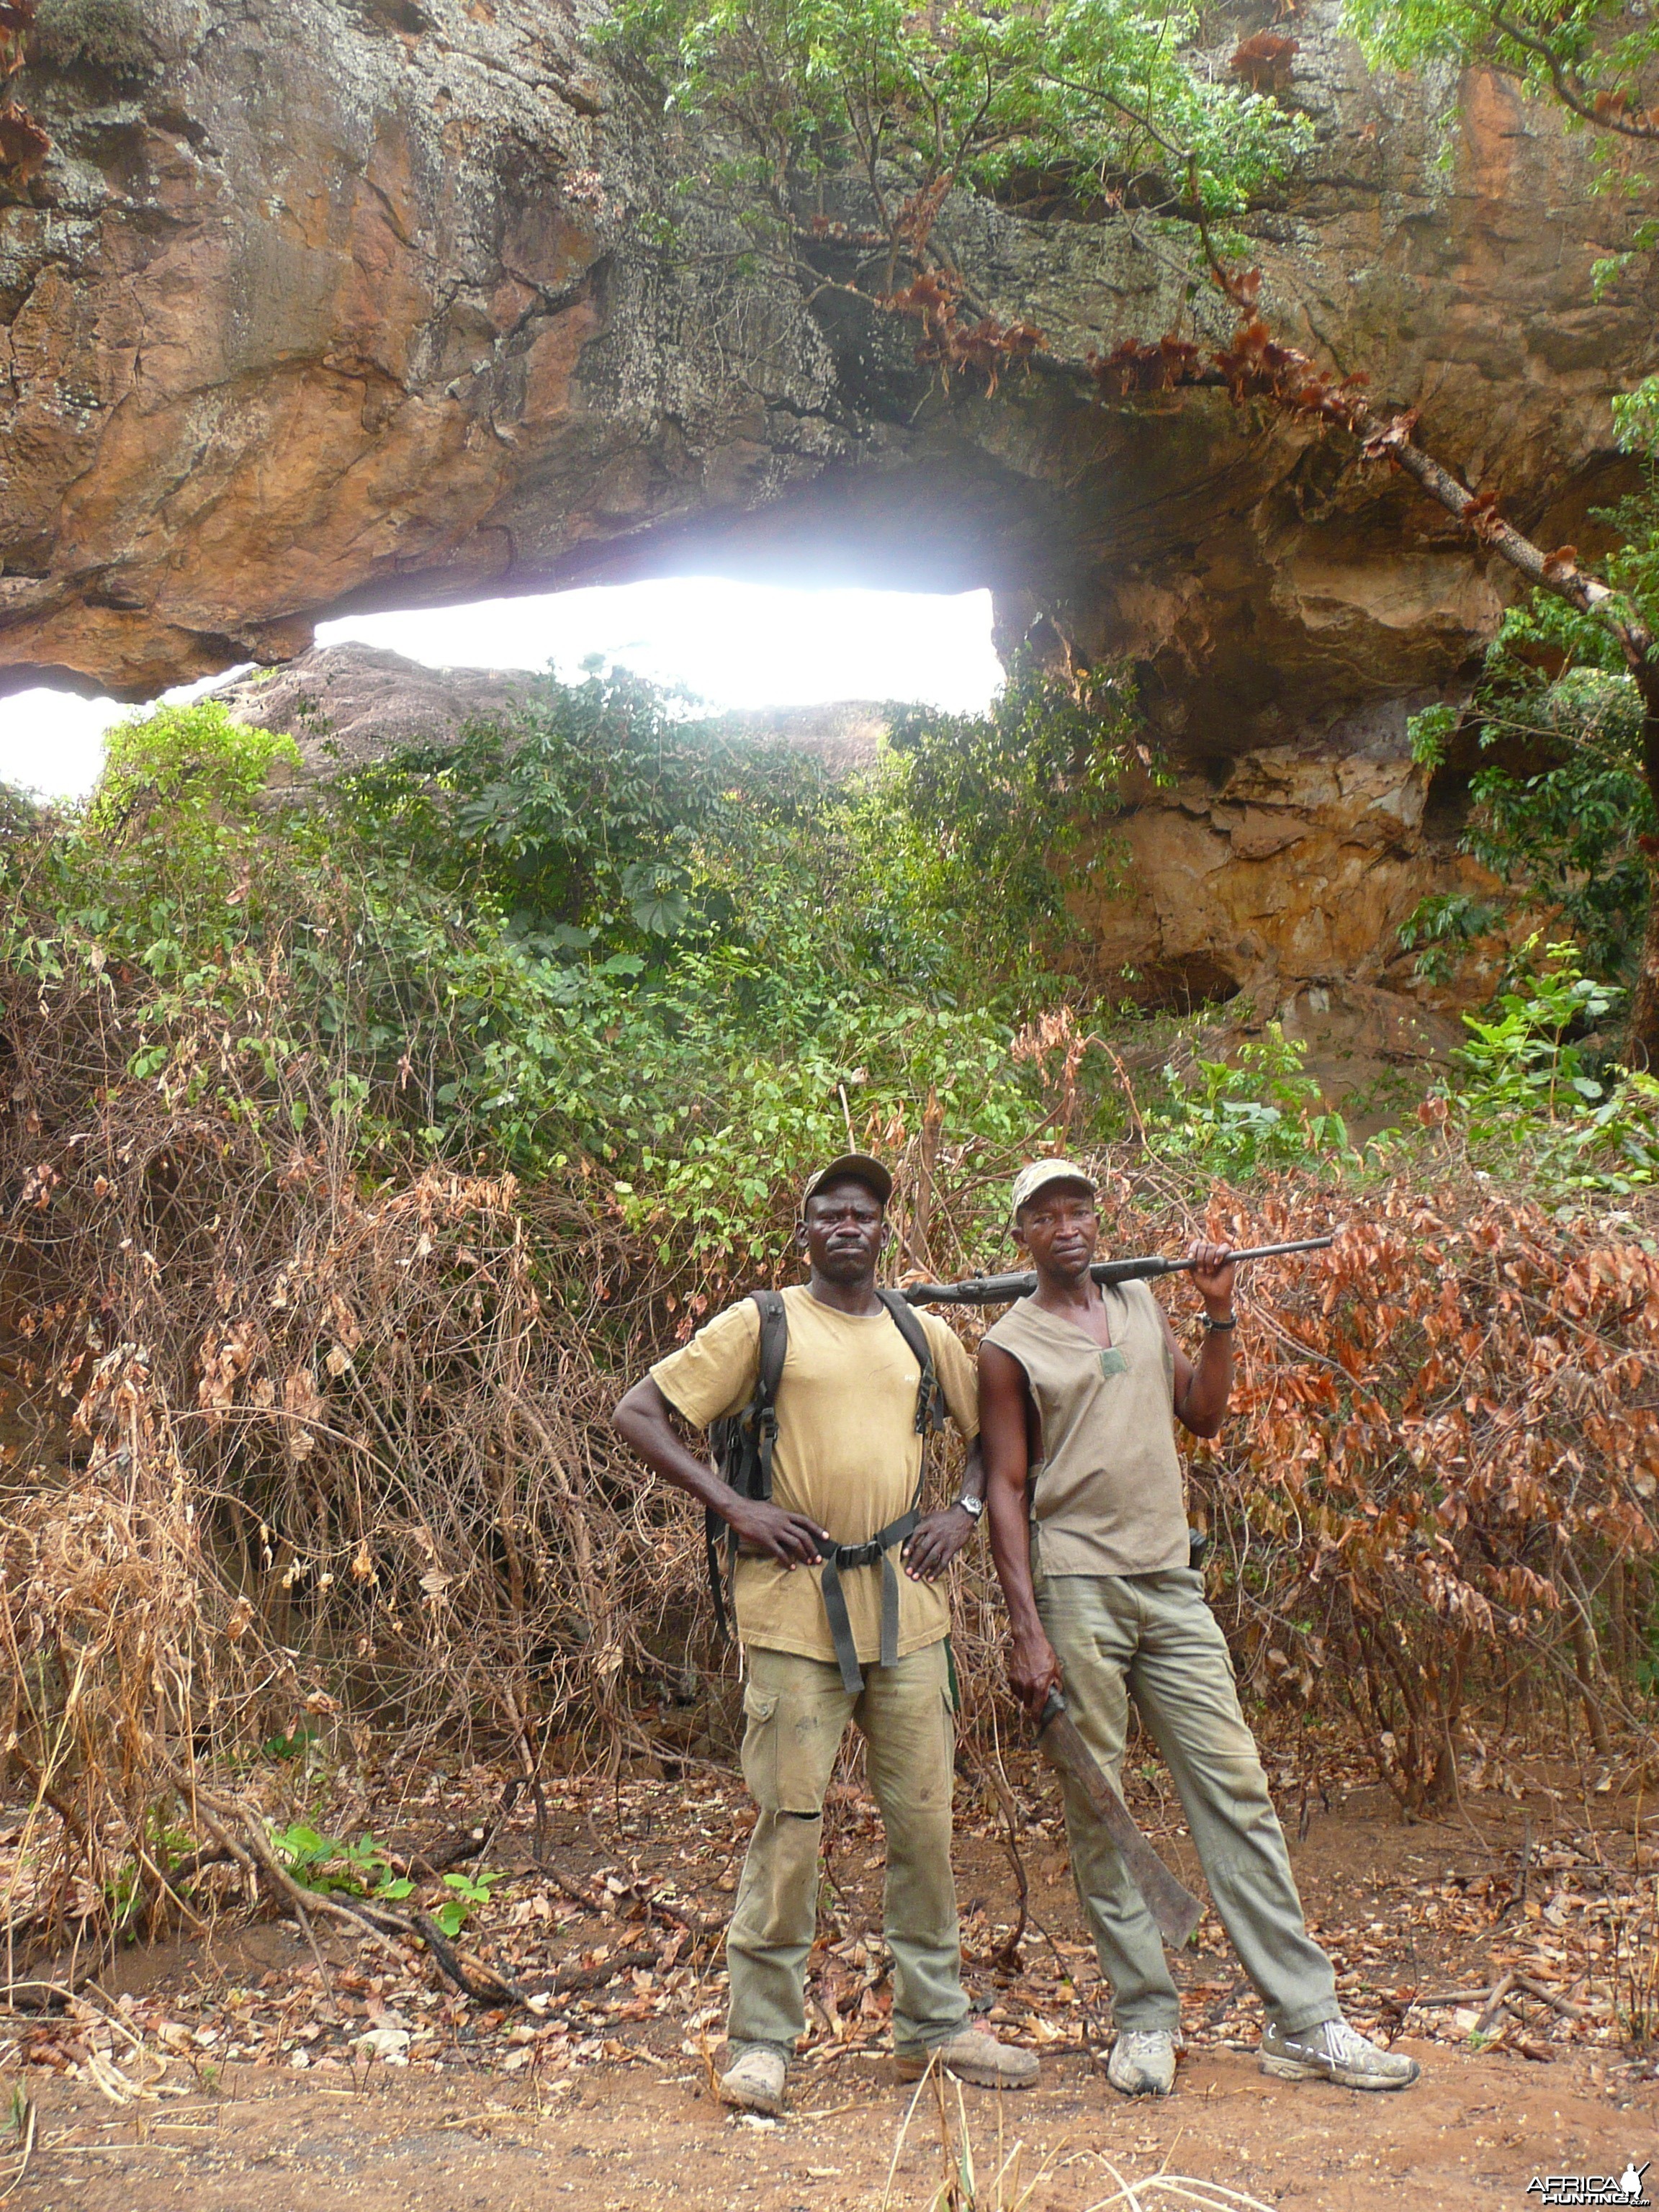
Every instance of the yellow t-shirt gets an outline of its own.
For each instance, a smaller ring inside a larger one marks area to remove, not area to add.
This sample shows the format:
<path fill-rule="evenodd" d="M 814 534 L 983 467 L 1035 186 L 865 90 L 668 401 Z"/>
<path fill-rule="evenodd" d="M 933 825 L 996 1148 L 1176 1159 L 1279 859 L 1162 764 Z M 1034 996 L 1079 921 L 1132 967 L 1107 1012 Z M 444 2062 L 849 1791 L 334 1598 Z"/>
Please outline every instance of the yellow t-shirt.
<path fill-rule="evenodd" d="M 914 1429 L 920 1367 L 888 1313 L 854 1316 L 819 1303 L 805 1285 L 784 1290 L 788 1342 L 776 1400 L 778 1430 L 773 1460 L 773 1504 L 809 1516 L 840 1544 L 864 1543 L 907 1510 L 915 1490 L 924 1441 Z M 753 1299 L 746 1297 L 710 1321 L 686 1346 L 649 1370 L 669 1403 L 698 1428 L 743 1409 L 757 1380 L 760 1316 Z M 739 1557 L 734 1593 L 739 1636 L 744 1643 L 832 1662 L 836 1656 L 817 1570 Z M 920 1313 L 951 1414 L 964 1437 L 972 1440 L 979 1428 L 975 1368 L 963 1344 L 943 1322 Z M 939 1641 L 950 1630 L 945 1586 L 913 1581 L 895 1558 L 900 1590 L 899 1655 Z M 859 1660 L 869 1663 L 879 1658 L 883 1571 L 875 1567 L 842 1571 L 842 1582 Z"/>

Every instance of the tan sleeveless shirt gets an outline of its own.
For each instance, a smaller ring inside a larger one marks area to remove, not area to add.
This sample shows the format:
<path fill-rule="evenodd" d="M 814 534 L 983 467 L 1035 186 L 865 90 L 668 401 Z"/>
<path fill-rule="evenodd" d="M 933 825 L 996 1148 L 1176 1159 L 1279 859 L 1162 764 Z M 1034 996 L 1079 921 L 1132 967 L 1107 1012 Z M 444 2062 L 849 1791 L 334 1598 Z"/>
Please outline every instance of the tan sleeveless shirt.
<path fill-rule="evenodd" d="M 1034 1565 L 1048 1575 L 1133 1575 L 1188 1565 L 1189 1552 L 1182 1471 L 1172 1427 L 1174 1364 L 1158 1304 L 1145 1283 L 1102 1286 L 1113 1341 L 1110 1350 L 1097 1345 L 1074 1324 L 1021 1299 L 988 1331 L 985 1339 L 1015 1358 L 1025 1372 L 1040 1421 L 1042 1457 L 1029 1469 Z"/>

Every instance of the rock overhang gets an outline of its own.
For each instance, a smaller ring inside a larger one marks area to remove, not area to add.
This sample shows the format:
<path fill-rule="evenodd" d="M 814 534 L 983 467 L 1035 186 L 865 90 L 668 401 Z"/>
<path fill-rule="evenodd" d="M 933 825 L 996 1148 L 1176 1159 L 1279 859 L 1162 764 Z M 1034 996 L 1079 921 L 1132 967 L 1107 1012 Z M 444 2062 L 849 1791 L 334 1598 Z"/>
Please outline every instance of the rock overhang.
<path fill-rule="evenodd" d="M 60 680 L 136 698 L 241 659 L 286 659 L 327 617 L 682 571 L 995 592 L 1005 641 L 1043 615 L 1079 653 L 1130 658 L 1158 739 L 1189 761 L 1338 734 L 1364 704 L 1456 685 L 1491 633 L 1510 587 L 1443 517 L 1338 441 L 1237 409 L 1214 392 L 1111 409 L 1052 379 L 943 389 L 910 360 L 908 327 L 833 295 L 659 252 L 642 222 L 675 185 L 677 150 L 579 21 L 526 1 L 239 5 L 173 0 L 153 12 L 147 61 L 120 81 L 50 53 L 28 88 L 57 144 L 44 172 L 0 211 L 0 284 L 10 371 L 5 499 L 0 507 L 0 681 Z M 1593 193 L 1587 148 L 1497 80 L 1413 87 L 1370 79 L 1320 0 L 1299 21 L 1298 89 L 1321 137 L 1321 174 L 1253 224 L 1270 313 L 1288 337 L 1424 412 L 1424 434 L 1534 528 L 1575 507 L 1613 481 L 1608 394 L 1651 366 L 1653 308 L 1639 272 L 1597 304 L 1588 273 L 1630 217 Z M 1146 224 L 1030 219 L 965 199 L 948 210 L 1000 314 L 1029 313 L 1070 354 L 1126 333 L 1150 338 L 1194 309 Z"/>

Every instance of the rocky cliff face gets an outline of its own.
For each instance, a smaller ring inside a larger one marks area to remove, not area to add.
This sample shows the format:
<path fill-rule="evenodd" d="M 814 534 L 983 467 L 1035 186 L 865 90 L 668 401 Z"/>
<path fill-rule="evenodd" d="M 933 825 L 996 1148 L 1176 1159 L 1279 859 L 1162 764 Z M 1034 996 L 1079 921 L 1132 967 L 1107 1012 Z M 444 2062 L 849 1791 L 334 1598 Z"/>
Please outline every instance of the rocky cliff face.
<path fill-rule="evenodd" d="M 0 211 L 4 436 L 0 654 L 13 669 L 56 670 L 131 696 L 240 659 L 284 659 L 308 644 L 313 618 L 344 607 L 474 597 L 571 575 L 598 546 L 613 553 L 653 519 L 766 501 L 830 459 L 829 357 L 795 302 L 664 274 L 635 227 L 664 188 L 661 156 L 584 49 L 582 25 L 543 0 L 46 0 L 27 100 L 54 142 L 46 167 Z M 743 376 L 723 315 L 737 318 L 744 347 L 778 356 L 763 389 Z M 91 52 L 68 33 L 92 10 L 107 33 Z"/>
<path fill-rule="evenodd" d="M 592 43 L 582 7 L 512 0 L 48 0 L 25 92 L 54 145 L 38 174 L 0 179 L 1 664 L 10 681 L 68 680 L 137 696 L 239 659 L 291 657 L 322 616 L 689 567 L 994 590 L 1009 639 L 1042 613 L 1079 649 L 1131 653 L 1154 729 L 1187 776 L 1174 805 L 1148 807 L 1140 955 L 1178 963 L 1194 957 L 1186 912 L 1211 915 L 1209 956 L 1261 938 L 1278 973 L 1369 960 L 1406 885 L 1385 856 L 1410 846 L 1411 780 L 1399 740 L 1385 772 L 1364 716 L 1457 684 L 1509 588 L 1411 489 L 1328 441 L 1235 410 L 1217 396 L 1114 410 L 1048 382 L 1015 379 L 995 397 L 933 387 L 908 358 L 908 332 L 733 271 L 718 254 L 667 263 L 648 240 L 680 159 Z M 1423 435 L 1531 526 L 1590 545 L 1583 510 L 1615 485 L 1607 395 L 1652 366 L 1651 256 L 1601 305 L 1591 301 L 1590 263 L 1625 244 L 1633 210 L 1590 193 L 1588 149 L 1492 78 L 1417 88 L 1371 80 L 1334 29 L 1334 0 L 1307 0 L 1294 94 L 1316 118 L 1322 155 L 1290 204 L 1255 222 L 1269 314 L 1291 339 L 1423 413 Z M 1158 236 L 1121 222 L 1035 222 L 975 203 L 948 213 L 1005 313 L 1033 316 L 1058 352 L 1170 328 L 1184 310 Z M 1298 811 L 1324 823 L 1327 887 L 1314 888 L 1304 839 L 1262 848 Z M 1125 941 L 1117 913 L 1098 918 L 1107 945 Z"/>
<path fill-rule="evenodd" d="M 733 274 L 719 256 L 669 264 L 642 235 L 678 158 L 592 44 L 583 9 L 518 0 L 45 0 L 27 99 L 54 143 L 40 173 L 0 192 L 0 304 L 6 352 L 0 654 L 12 671 L 55 669 L 134 696 L 246 656 L 286 658 L 323 613 L 526 588 L 696 559 L 999 587 L 1012 628 L 1040 605 L 1086 645 L 1121 644 L 1144 659 L 1161 725 L 1197 750 L 1300 736 L 1376 694 L 1444 682 L 1492 623 L 1502 588 L 1411 493 L 1328 443 L 1242 416 L 1212 396 L 1170 409 L 1104 410 L 1034 380 L 988 398 L 931 389 L 908 359 L 908 333 Z M 1589 264 L 1624 241 L 1629 209 L 1589 195 L 1587 149 L 1493 80 L 1414 89 L 1372 81 L 1331 27 L 1334 0 L 1309 0 L 1295 85 L 1322 137 L 1316 173 L 1288 208 L 1256 222 L 1269 309 L 1289 336 L 1424 412 L 1425 435 L 1528 520 L 1584 504 L 1607 467 L 1607 393 L 1649 365 L 1654 304 L 1643 284 L 1593 305 Z M 1119 222 L 1030 222 L 975 203 L 950 216 L 1008 311 L 1035 314 L 1060 352 L 1176 323 L 1181 288 L 1155 236 Z"/>
<path fill-rule="evenodd" d="M 1077 911 L 1092 934 L 1103 981 L 1128 968 L 1132 994 L 1161 1005 L 1223 1000 L 1242 993 L 1267 1011 L 1310 986 L 1327 988 L 1347 981 L 1396 990 L 1413 988 L 1413 957 L 1399 947 L 1399 927 L 1428 895 L 1463 892 L 1480 898 L 1500 888 L 1476 862 L 1457 851 L 1462 809 L 1445 803 L 1445 785 L 1412 761 L 1406 728 L 1408 699 L 1361 709 L 1316 739 L 1213 758 L 1144 800 L 1127 817 L 1116 842 L 1123 857 L 1116 894 L 1078 900 Z M 1447 1004 L 1468 1004 L 1494 988 L 1503 946 L 1492 941 L 1473 948 Z"/>

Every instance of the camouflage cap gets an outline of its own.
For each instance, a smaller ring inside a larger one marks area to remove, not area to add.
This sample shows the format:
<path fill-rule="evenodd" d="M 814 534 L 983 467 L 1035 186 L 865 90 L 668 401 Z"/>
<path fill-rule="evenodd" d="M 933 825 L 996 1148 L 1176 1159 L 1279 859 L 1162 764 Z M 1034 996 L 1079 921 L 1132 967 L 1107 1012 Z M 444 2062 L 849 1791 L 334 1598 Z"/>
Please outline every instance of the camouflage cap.
<path fill-rule="evenodd" d="M 1022 1208 L 1030 1203 L 1041 1190 L 1059 1182 L 1083 1185 L 1092 1195 L 1097 1190 L 1096 1180 L 1085 1170 L 1063 1158 L 1048 1158 L 1028 1164 L 1014 1178 L 1012 1197 L 1012 1218 L 1017 1223 Z"/>

